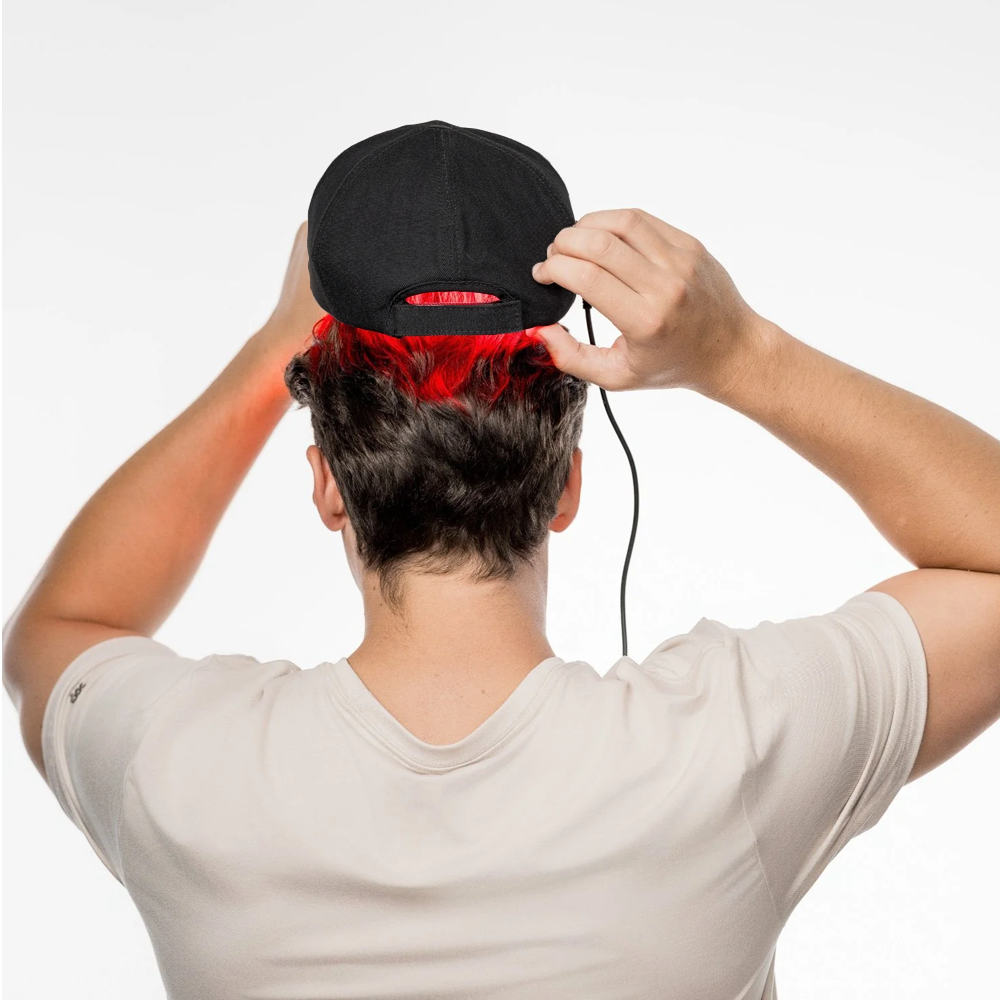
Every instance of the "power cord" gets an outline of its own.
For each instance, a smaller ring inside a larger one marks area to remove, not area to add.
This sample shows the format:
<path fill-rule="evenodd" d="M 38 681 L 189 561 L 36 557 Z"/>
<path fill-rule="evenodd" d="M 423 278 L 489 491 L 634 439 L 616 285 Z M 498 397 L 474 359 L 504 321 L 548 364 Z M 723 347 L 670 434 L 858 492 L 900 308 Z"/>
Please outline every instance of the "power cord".
<path fill-rule="evenodd" d="M 622 574 L 620 594 L 620 604 L 623 657 L 627 655 L 627 639 L 625 594 L 627 574 L 637 530 L 639 507 L 639 489 L 637 471 L 633 457 L 622 433 L 612 413 L 605 388 L 598 386 L 609 419 L 622 445 L 630 466 L 633 484 L 634 498 L 633 522 Z M 590 343 L 596 346 L 592 325 L 590 304 L 583 300 L 586 322 Z"/>

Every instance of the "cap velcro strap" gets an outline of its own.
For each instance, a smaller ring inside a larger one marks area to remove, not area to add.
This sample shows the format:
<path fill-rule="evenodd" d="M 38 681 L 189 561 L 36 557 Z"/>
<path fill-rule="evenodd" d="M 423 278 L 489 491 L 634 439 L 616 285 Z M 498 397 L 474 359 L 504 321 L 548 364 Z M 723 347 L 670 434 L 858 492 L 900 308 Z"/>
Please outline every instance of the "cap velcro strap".
<path fill-rule="evenodd" d="M 409 336 L 499 334 L 524 331 L 521 302 L 517 300 L 468 305 L 432 304 L 413 305 L 404 301 L 395 303 L 390 309 L 388 334 L 398 337 Z"/>

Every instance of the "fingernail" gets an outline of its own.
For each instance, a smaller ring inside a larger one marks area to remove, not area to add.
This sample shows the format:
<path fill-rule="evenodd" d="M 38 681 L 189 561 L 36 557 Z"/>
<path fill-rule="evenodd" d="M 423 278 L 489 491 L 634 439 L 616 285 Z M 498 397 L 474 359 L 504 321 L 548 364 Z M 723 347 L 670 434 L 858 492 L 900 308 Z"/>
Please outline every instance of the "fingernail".
<path fill-rule="evenodd" d="M 546 258 L 550 257 L 553 251 L 554 246 L 554 242 L 548 245 L 546 253 Z"/>
<path fill-rule="evenodd" d="M 533 265 L 532 269 L 532 273 L 533 277 L 537 277 L 537 273 L 542 263 L 540 262 Z"/>

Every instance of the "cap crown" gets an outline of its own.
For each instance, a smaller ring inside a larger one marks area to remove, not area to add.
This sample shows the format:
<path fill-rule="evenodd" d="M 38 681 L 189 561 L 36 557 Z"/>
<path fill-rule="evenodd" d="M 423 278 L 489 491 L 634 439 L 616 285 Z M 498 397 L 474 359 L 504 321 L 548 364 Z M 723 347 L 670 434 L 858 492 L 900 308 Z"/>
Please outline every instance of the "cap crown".
<path fill-rule="evenodd" d="M 576 295 L 560 286 L 539 284 L 531 275 L 532 264 L 545 258 L 547 247 L 560 229 L 575 223 L 567 188 L 549 161 L 530 148 L 504 136 L 436 121 L 399 127 L 365 139 L 343 151 L 327 168 L 313 193 L 308 212 L 309 275 L 312 294 L 320 306 L 343 323 L 396 336 L 511 332 L 556 322 L 568 311 Z M 408 305 L 404 299 L 420 291 L 481 291 L 497 296 L 500 302 L 479 305 Z"/>

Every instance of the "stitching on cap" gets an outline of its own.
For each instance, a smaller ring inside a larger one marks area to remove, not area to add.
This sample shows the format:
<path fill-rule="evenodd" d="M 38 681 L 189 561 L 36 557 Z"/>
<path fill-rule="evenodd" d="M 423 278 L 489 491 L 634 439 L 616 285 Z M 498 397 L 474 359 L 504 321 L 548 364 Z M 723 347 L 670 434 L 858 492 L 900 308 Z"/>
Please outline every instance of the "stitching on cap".
<path fill-rule="evenodd" d="M 445 191 L 449 203 L 452 235 L 452 251 L 451 266 L 454 271 L 458 269 L 458 242 L 457 231 L 459 220 L 456 198 L 449 169 L 446 130 L 439 128 L 441 155 L 445 178 Z"/>
<path fill-rule="evenodd" d="M 432 126 L 428 126 L 415 132 L 408 133 L 393 140 L 389 141 L 365 154 L 354 164 L 329 196 L 325 207 L 316 224 L 317 234 L 323 227 L 326 217 L 341 191 L 362 165 L 385 154 L 396 145 L 409 139 L 414 138 Z M 319 283 L 325 297 L 329 298 L 329 293 L 321 279 Z"/>
<path fill-rule="evenodd" d="M 456 130 L 450 126 L 446 129 L 438 125 L 426 125 L 415 132 L 411 132 L 390 141 L 368 152 L 354 164 L 329 196 L 325 207 L 316 224 L 316 232 L 320 231 L 331 208 L 343 188 L 352 180 L 360 167 L 384 155 L 396 145 L 409 139 L 415 138 L 430 129 L 437 128 L 443 134 L 446 130 L 450 132 Z M 556 190 L 537 164 L 519 152 L 487 138 L 467 132 L 461 132 L 464 136 L 512 157 L 530 170 L 542 183 L 551 200 L 551 207 L 555 209 L 554 214 L 558 221 L 565 210 L 561 194 Z M 320 287 L 326 298 L 331 297 L 317 270 L 316 275 Z M 383 325 L 389 322 L 389 310 L 387 309 Z M 450 184 L 446 185 L 451 194 Z M 448 178 L 446 166 L 446 183 Z"/>
<path fill-rule="evenodd" d="M 514 158 L 531 169 L 534 174 L 540 179 L 552 198 L 558 210 L 560 216 L 565 208 L 560 193 L 556 190 L 537 164 L 529 158 L 517 151 L 494 141 L 475 134 L 463 133 L 466 137 L 491 147 Z"/>
<path fill-rule="evenodd" d="M 416 137 L 428 129 L 424 128 L 416 132 L 408 133 L 371 150 L 360 158 L 342 179 L 340 183 L 329 196 L 327 204 L 317 223 L 317 229 L 321 228 L 327 214 L 340 191 L 360 168 L 364 164 L 387 153 L 391 148 L 397 144 Z"/>

